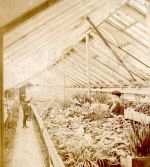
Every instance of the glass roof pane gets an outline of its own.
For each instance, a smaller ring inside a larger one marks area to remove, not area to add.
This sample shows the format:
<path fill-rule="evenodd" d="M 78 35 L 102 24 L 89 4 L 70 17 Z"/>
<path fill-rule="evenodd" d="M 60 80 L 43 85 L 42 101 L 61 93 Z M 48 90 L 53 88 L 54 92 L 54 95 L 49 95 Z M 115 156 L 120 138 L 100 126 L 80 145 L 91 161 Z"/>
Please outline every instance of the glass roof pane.
<path fill-rule="evenodd" d="M 142 38 L 144 37 L 140 37 L 136 32 L 131 29 L 126 29 L 128 30 L 124 30 L 136 39 L 141 42 L 145 45 L 148 46 L 149 44 L 150 43 L 146 40 Z"/>
<path fill-rule="evenodd" d="M 120 23 L 117 21 L 118 20 L 112 17 L 111 17 L 107 20 L 109 21 L 116 26 L 117 26 L 122 29 L 126 28 L 125 27 L 122 23 L 121 25 L 121 21 Z"/>
<path fill-rule="evenodd" d="M 125 24 L 127 26 L 128 26 L 134 22 L 135 22 L 135 20 L 124 13 L 120 11 L 118 11 L 114 14 L 113 15 L 114 17 Z"/>
<path fill-rule="evenodd" d="M 138 36 L 148 41 L 149 39 L 148 35 L 136 27 L 134 26 L 130 27 L 130 29 L 134 31 L 135 31 Z"/>
<path fill-rule="evenodd" d="M 140 29 L 144 31 L 146 33 L 147 33 L 147 29 L 143 24 L 139 23 L 138 22 L 135 26 Z"/>
<path fill-rule="evenodd" d="M 138 10 L 144 14 L 146 14 L 147 10 L 146 9 L 146 1 L 144 0 L 130 0 L 129 2 L 129 6 L 130 5 L 134 7 Z"/>

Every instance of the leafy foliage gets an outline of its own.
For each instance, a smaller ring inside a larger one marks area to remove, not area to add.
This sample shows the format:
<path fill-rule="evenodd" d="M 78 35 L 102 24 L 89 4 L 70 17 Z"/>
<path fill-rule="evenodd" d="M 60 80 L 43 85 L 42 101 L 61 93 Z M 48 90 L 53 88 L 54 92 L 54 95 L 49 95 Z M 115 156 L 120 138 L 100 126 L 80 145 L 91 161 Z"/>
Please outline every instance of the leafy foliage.
<path fill-rule="evenodd" d="M 133 122 L 130 123 L 129 133 L 130 151 L 132 155 L 137 156 L 149 156 L 150 154 L 150 125 L 142 123 L 142 124 L 137 123 Z"/>

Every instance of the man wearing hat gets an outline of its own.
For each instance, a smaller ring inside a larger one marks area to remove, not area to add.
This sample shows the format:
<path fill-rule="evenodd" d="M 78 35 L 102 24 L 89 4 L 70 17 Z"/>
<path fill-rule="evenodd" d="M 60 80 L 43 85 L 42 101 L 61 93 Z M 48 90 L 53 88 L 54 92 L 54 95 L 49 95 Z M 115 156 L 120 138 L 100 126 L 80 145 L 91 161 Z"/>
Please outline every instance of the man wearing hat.
<path fill-rule="evenodd" d="M 113 100 L 113 104 L 110 109 L 110 113 L 116 114 L 119 115 L 123 115 L 124 113 L 124 108 L 121 101 L 121 94 L 123 94 L 119 91 L 116 91 L 116 90 L 112 92 Z"/>
<path fill-rule="evenodd" d="M 28 126 L 26 124 L 28 116 L 28 111 L 29 113 L 28 108 L 28 100 L 26 99 L 22 102 L 23 116 L 23 128 L 28 128 Z"/>

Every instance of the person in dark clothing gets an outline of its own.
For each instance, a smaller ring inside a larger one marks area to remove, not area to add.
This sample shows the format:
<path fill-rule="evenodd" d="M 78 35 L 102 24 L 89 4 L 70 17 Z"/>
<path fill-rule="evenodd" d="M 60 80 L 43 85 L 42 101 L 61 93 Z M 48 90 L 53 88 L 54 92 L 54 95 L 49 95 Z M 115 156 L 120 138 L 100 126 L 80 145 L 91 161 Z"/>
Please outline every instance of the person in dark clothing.
<path fill-rule="evenodd" d="M 27 101 L 23 101 L 22 105 L 23 113 L 23 128 L 28 128 L 27 124 L 26 124 L 28 116 L 28 105 Z"/>
<path fill-rule="evenodd" d="M 114 91 L 112 92 L 113 98 L 113 103 L 110 109 L 110 113 L 118 115 L 123 115 L 124 113 L 124 108 L 121 101 L 121 97 L 120 99 L 122 93 L 118 91 Z"/>
<path fill-rule="evenodd" d="M 33 117 L 32 109 L 31 104 L 31 100 L 29 100 L 28 102 L 27 100 L 28 108 L 28 119 L 30 122 Z"/>

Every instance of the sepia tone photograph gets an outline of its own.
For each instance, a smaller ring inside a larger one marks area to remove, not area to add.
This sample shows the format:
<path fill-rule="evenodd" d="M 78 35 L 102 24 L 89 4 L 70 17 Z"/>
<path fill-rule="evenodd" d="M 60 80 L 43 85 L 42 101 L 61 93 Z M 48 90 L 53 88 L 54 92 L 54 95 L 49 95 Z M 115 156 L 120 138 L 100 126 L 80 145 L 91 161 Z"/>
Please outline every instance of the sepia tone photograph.
<path fill-rule="evenodd" d="M 150 167 L 150 0 L 0 0 L 0 167 Z"/>

